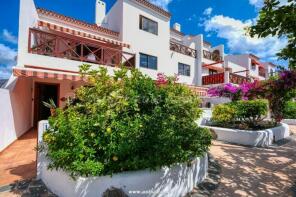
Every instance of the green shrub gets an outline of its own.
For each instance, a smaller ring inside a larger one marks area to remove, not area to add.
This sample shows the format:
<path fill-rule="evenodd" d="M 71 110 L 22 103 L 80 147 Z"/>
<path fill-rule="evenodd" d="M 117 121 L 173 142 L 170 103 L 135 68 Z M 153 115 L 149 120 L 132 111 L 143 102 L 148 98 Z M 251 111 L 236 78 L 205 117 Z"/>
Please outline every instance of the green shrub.
<path fill-rule="evenodd" d="M 212 121 L 216 122 L 217 123 L 226 123 L 233 122 L 235 120 L 236 116 L 236 111 L 234 107 L 230 104 L 229 103 L 227 104 L 220 104 L 215 106 L 213 110 L 212 117 Z"/>
<path fill-rule="evenodd" d="M 284 118 L 287 119 L 296 119 L 296 102 L 294 101 L 291 101 L 287 102 L 284 108 Z"/>
<path fill-rule="evenodd" d="M 83 73 L 88 75 L 89 85 L 76 89 L 76 96 L 64 110 L 58 109 L 55 116 L 49 119 L 51 128 L 43 135 L 47 156 L 50 160 L 49 169 L 62 169 L 70 173 L 72 177 L 81 176 L 95 176 L 111 174 L 118 172 L 145 169 L 155 169 L 181 162 L 187 162 L 198 156 L 202 156 L 208 149 L 211 143 L 211 134 L 207 129 L 199 128 L 195 122 L 200 116 L 202 111 L 198 108 L 200 101 L 187 87 L 175 83 L 169 79 L 167 85 L 156 85 L 155 81 L 136 70 L 132 71 L 128 78 L 125 70 L 118 71 L 113 78 L 107 75 L 106 69 L 88 72 L 88 67 L 84 67 Z"/>
<path fill-rule="evenodd" d="M 244 100 L 232 102 L 230 103 L 222 104 L 215 106 L 213 110 L 212 121 L 221 125 L 222 124 L 231 124 L 235 122 L 240 122 L 251 126 L 255 126 L 265 118 L 268 112 L 268 101 L 259 99 L 257 100 L 250 100 L 244 101 Z"/>
<path fill-rule="evenodd" d="M 266 118 L 268 111 L 268 101 L 263 99 L 259 99 L 255 100 L 249 100 L 245 101 L 243 100 L 235 102 L 234 105 L 236 112 L 236 118 L 249 125 L 256 125 L 260 122 L 265 118 Z"/>

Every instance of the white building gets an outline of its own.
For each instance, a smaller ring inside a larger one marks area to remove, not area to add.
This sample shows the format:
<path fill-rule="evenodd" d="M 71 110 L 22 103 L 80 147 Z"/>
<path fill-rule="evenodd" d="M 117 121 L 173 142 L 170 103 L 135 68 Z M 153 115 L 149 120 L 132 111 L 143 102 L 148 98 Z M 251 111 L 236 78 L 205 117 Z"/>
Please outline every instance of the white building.
<path fill-rule="evenodd" d="M 100 66 L 105 67 L 112 76 L 114 69 L 119 69 L 123 66 L 131 68 L 135 67 L 155 79 L 158 73 L 169 75 L 179 74 L 179 82 L 189 85 L 195 89 L 199 95 L 206 95 L 207 88 L 200 86 L 210 86 L 214 84 L 233 83 L 241 83 L 246 80 L 248 76 L 241 73 L 250 70 L 250 75 L 257 76 L 247 64 L 230 57 L 224 61 L 224 45 L 214 46 L 204 40 L 202 35 L 184 35 L 181 31 L 181 24 L 174 24 L 172 30 L 170 25 L 171 14 L 145 0 L 118 0 L 106 15 L 106 5 L 103 1 L 97 0 L 95 5 L 96 17 L 95 22 L 91 24 L 44 9 L 37 9 L 33 0 L 20 0 L 19 31 L 18 53 L 17 64 L 13 69 L 13 74 L 4 87 L 0 91 L 0 105 L 2 109 L 0 113 L 0 123 L 1 131 L 0 152 L 16 139 L 37 124 L 38 120 L 47 119 L 50 111 L 43 106 L 42 101 L 47 101 L 50 97 L 61 107 L 65 105 L 66 98 L 73 95 L 73 90 L 83 84 L 78 73 L 80 64 L 87 63 L 96 68 Z M 273 69 L 272 65 L 266 64 L 268 70 Z M 241 74 L 230 73 L 234 71 Z"/>

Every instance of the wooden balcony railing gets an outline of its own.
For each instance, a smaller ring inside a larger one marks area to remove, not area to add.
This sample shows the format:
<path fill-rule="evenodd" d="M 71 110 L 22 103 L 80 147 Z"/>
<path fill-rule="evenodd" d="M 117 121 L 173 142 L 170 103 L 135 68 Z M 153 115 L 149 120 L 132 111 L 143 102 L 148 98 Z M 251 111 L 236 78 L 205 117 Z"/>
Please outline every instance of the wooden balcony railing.
<path fill-rule="evenodd" d="M 210 60 L 218 62 L 223 60 L 222 59 L 222 58 L 219 54 L 210 52 L 205 50 L 203 50 L 203 57 Z"/>
<path fill-rule="evenodd" d="M 220 84 L 224 83 L 225 79 L 224 81 L 224 73 L 219 73 L 217 74 L 210 75 L 204 76 L 202 78 L 202 84 L 205 85 Z"/>
<path fill-rule="evenodd" d="M 174 51 L 178 53 L 180 53 L 185 55 L 190 56 L 194 58 L 198 57 L 197 56 L 197 51 L 194 49 L 190 48 L 186 46 L 173 41 L 170 41 L 170 50 Z"/>
<path fill-rule="evenodd" d="M 224 73 L 220 73 L 211 75 L 203 76 L 202 79 L 202 84 L 204 85 L 208 85 L 221 84 L 226 83 L 225 81 L 225 77 Z M 235 84 L 241 84 L 245 82 L 250 82 L 250 79 L 246 77 L 232 73 L 229 73 L 229 82 Z"/>
<path fill-rule="evenodd" d="M 235 84 L 241 84 L 245 82 L 250 82 L 250 78 L 245 77 L 237 74 L 231 73 L 229 75 L 229 82 Z"/>
<path fill-rule="evenodd" d="M 46 32 L 36 29 L 30 29 L 29 34 L 29 44 L 28 49 L 29 53 L 61 58 L 72 60 L 80 61 L 115 67 L 119 67 L 122 66 L 130 68 L 135 67 L 135 54 L 123 52 L 119 46 L 114 46 L 98 42 L 100 41 L 94 41 L 80 37 L 70 35 L 57 32 L 52 33 Z"/>

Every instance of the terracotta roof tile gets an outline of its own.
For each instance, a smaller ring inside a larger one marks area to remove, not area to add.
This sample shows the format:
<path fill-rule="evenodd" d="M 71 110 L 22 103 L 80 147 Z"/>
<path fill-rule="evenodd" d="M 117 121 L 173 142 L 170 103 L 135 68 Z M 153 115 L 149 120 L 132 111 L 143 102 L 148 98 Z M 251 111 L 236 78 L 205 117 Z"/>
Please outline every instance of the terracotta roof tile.
<path fill-rule="evenodd" d="M 109 35 L 118 37 L 119 35 L 119 33 L 108 29 L 97 25 L 95 24 L 88 23 L 80 20 L 75 19 L 71 17 L 66 16 L 58 13 L 41 8 L 37 8 L 38 15 L 39 14 L 46 15 L 52 17 L 71 23 L 82 26 L 89 29 L 94 30 L 101 33 L 109 34 Z"/>
<path fill-rule="evenodd" d="M 173 28 L 171 28 L 171 31 L 182 36 L 186 35 L 185 34 L 181 32 L 176 30 Z"/>
<path fill-rule="evenodd" d="M 147 0 L 134 0 L 137 2 L 157 12 L 169 18 L 171 17 L 171 14 L 167 11 L 158 6 L 155 5 L 151 3 Z"/>

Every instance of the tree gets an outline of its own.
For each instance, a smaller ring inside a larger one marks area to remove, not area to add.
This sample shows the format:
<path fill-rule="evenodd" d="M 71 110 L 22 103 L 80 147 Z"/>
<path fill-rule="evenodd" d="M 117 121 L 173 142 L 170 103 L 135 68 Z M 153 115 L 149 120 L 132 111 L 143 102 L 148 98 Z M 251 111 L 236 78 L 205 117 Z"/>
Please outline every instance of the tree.
<path fill-rule="evenodd" d="M 259 18 L 256 25 L 249 28 L 249 34 L 253 37 L 257 36 L 259 37 L 276 36 L 280 38 L 285 36 L 288 40 L 288 43 L 286 47 L 281 50 L 277 55 L 278 55 L 280 59 L 288 60 L 290 69 L 296 69 L 296 0 L 287 0 L 287 4 L 280 4 L 279 0 L 265 0 L 264 5 L 259 14 Z"/>

